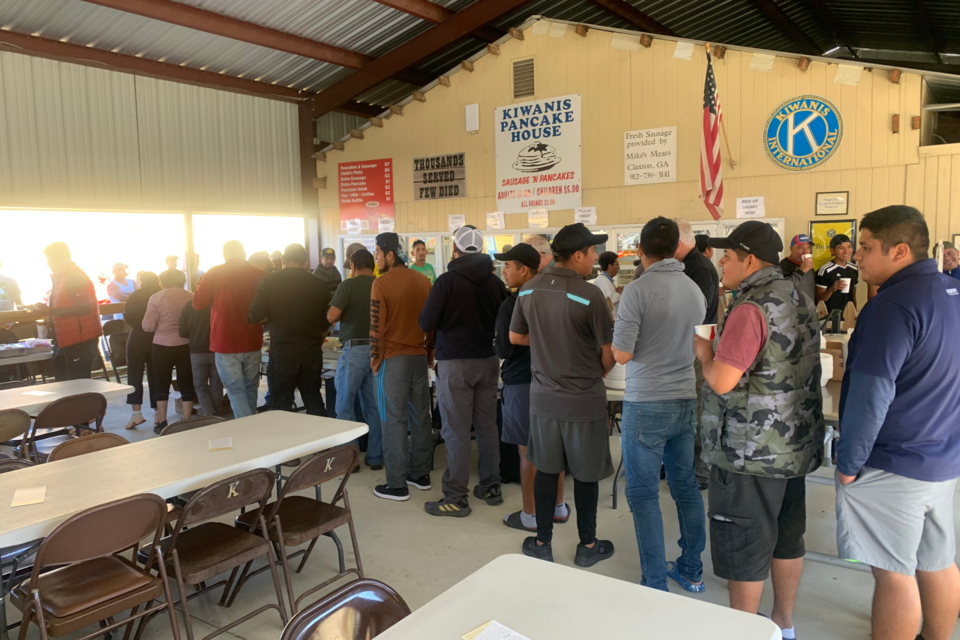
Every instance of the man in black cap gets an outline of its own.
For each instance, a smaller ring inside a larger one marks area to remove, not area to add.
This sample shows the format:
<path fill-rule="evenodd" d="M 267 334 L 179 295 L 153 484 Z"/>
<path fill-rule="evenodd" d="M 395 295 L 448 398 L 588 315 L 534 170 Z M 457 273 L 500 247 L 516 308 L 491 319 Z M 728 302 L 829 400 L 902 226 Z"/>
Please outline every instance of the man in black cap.
<path fill-rule="evenodd" d="M 527 446 L 530 430 L 530 388 L 532 378 L 530 348 L 526 346 L 514 345 L 510 342 L 509 329 L 518 298 L 517 291 L 502 303 L 496 321 L 496 337 L 494 345 L 498 356 L 503 360 L 501 367 L 503 414 L 502 442 L 519 446 L 522 509 L 504 516 L 504 524 L 509 527 L 532 532 L 537 531 L 534 485 L 537 469 L 526 457 Z M 537 275 L 542 256 L 532 245 L 520 243 L 503 253 L 495 254 L 495 258 L 503 263 L 502 274 L 508 287 L 518 290 Z M 569 517 L 569 511 L 565 504 L 563 494 L 564 473 L 560 473 L 558 483 L 558 504 L 554 510 L 554 522 L 565 523 Z"/>
<path fill-rule="evenodd" d="M 484 251 L 484 235 L 474 227 L 464 226 L 455 231 L 452 258 L 446 272 L 438 277 L 419 316 L 419 326 L 425 332 L 436 331 L 437 397 L 442 418 L 442 432 L 449 465 L 442 476 L 443 500 L 427 502 L 424 509 L 432 516 L 465 517 L 471 513 L 468 499 L 471 449 L 471 426 L 475 432 L 477 442 L 479 483 L 474 488 L 472 495 L 492 506 L 502 504 L 499 443 L 497 424 L 497 394 L 499 362 L 493 347 L 497 312 L 509 293 L 501 280 L 495 275 L 492 259 Z"/>
<path fill-rule="evenodd" d="M 794 638 L 792 613 L 803 564 L 806 517 L 804 478 L 822 463 L 824 431 L 820 382 L 819 329 L 814 303 L 785 278 L 779 265 L 782 242 L 776 231 L 763 221 L 747 221 L 725 238 L 710 238 L 711 246 L 725 250 L 721 261 L 723 287 L 737 292 L 712 341 L 694 335 L 694 347 L 705 377 L 702 412 L 702 457 L 710 466 L 708 506 L 712 561 L 716 576 L 728 580 L 731 608 L 757 614 L 765 580 L 772 572 L 775 597 L 771 619 L 781 627 L 784 638 Z"/>
<path fill-rule="evenodd" d="M 323 249 L 321 253 L 321 262 L 312 273 L 325 281 L 330 291 L 331 297 L 335 294 L 337 288 L 342 280 L 341 274 L 335 265 L 336 257 L 336 253 L 333 249 L 328 247 Z"/>
<path fill-rule="evenodd" d="M 593 235 L 581 222 L 563 227 L 556 235 L 551 246 L 556 262 L 523 286 L 519 294 L 510 329 L 510 343 L 531 347 L 530 434 L 526 456 L 537 469 L 534 489 L 536 508 L 537 536 L 525 539 L 522 548 L 525 555 L 552 561 L 552 538 L 559 474 L 566 469 L 573 475 L 580 541 L 574 563 L 585 568 L 612 556 L 615 549 L 610 541 L 596 539 L 596 519 L 600 480 L 612 475 L 614 471 L 609 449 L 606 390 L 602 379 L 616 364 L 611 349 L 613 325 L 602 291 L 584 280 L 590 274 L 597 259 L 596 245 L 607 242 L 608 235 Z"/>

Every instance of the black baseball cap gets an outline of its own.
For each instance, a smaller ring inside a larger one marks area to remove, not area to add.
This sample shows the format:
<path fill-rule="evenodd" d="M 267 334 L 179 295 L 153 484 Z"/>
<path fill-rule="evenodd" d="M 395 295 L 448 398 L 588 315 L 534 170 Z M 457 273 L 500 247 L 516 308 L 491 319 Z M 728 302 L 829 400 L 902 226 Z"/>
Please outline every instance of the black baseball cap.
<path fill-rule="evenodd" d="M 739 225 L 728 237 L 709 238 L 710 246 L 721 249 L 739 249 L 751 254 L 764 261 L 773 264 L 779 263 L 780 259 L 779 254 L 783 249 L 783 243 L 778 233 L 768 223 L 757 221 L 749 221 Z"/>
<path fill-rule="evenodd" d="M 385 254 L 393 251 L 399 260 L 405 263 L 407 262 L 407 257 L 405 252 L 402 247 L 398 234 L 393 232 L 382 233 L 376 236 L 376 244 L 382 251 Z"/>
<path fill-rule="evenodd" d="M 538 271 L 541 258 L 540 253 L 533 247 L 526 243 L 519 243 L 506 252 L 493 254 L 495 258 L 500 261 L 506 261 L 510 260 L 518 262 L 534 271 Z"/>
<path fill-rule="evenodd" d="M 336 253 L 334 249 L 327 247 L 329 248 L 324 248 L 321 254 L 322 257 L 331 256 L 335 257 Z"/>
<path fill-rule="evenodd" d="M 608 238 L 608 234 L 594 234 L 582 223 L 577 223 L 564 226 L 554 237 L 551 247 L 555 253 L 566 253 L 578 251 L 590 246 L 601 244 L 607 242 Z"/>

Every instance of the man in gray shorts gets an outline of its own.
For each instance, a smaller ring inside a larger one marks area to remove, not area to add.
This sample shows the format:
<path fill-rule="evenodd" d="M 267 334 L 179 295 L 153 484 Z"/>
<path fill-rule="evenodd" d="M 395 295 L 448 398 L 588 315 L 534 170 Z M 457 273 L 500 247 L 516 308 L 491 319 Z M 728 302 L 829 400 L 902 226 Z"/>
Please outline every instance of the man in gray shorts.
<path fill-rule="evenodd" d="M 614 473 L 610 455 L 607 425 L 606 391 L 602 379 L 615 365 L 611 345 L 613 325 L 603 292 L 582 278 L 589 275 L 597 258 L 595 246 L 607 242 L 607 235 L 593 235 L 581 222 L 562 228 L 551 243 L 557 266 L 547 268 L 521 288 L 510 327 L 510 342 L 531 347 L 530 432 L 526 458 L 538 469 L 534 484 L 537 536 L 526 538 L 522 546 L 523 554 L 553 562 L 551 544 L 559 474 L 565 470 L 574 477 L 574 492 L 580 541 L 574 562 L 579 566 L 591 566 L 614 555 L 614 547 L 610 541 L 596 539 L 596 516 L 599 491 L 598 482 Z"/>
<path fill-rule="evenodd" d="M 960 334 L 957 330 L 960 300 L 957 281 L 939 273 L 935 260 L 928 257 L 929 235 L 922 213 L 910 207 L 891 206 L 867 214 L 861 221 L 860 247 L 855 257 L 864 281 L 880 290 L 862 309 L 849 345 L 841 398 L 837 474 L 838 549 L 841 557 L 870 564 L 876 581 L 872 617 L 873 640 L 912 640 L 921 624 L 922 640 L 951 639 L 960 609 L 960 573 L 955 563 L 954 495 L 960 471 L 960 429 L 956 426 L 960 408 Z"/>

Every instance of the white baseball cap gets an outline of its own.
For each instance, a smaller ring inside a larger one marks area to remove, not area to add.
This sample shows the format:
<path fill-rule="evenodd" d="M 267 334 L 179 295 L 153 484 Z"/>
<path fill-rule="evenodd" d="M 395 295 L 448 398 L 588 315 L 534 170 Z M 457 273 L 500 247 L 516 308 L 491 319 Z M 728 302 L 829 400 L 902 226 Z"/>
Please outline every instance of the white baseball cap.
<path fill-rule="evenodd" d="M 469 226 L 464 226 L 457 229 L 454 238 L 456 246 L 462 253 L 477 253 L 483 250 L 484 244 L 483 234 L 478 230 Z"/>

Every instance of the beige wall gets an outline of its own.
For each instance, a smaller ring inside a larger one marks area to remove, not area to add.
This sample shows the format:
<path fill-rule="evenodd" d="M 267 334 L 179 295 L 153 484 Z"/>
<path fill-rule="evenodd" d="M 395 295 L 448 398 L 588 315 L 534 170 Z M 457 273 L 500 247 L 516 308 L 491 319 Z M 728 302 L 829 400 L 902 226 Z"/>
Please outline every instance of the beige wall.
<path fill-rule="evenodd" d="M 450 76 L 450 87 L 438 86 L 426 93 L 426 103 L 412 102 L 378 128 L 366 128 L 363 140 L 350 140 L 343 151 L 330 151 L 318 166 L 318 175 L 327 177 L 327 187 L 319 191 L 324 242 L 330 244 L 339 232 L 336 163 L 387 157 L 394 159 L 397 226 L 399 232 L 447 231 L 447 214 L 466 214 L 467 222 L 485 229 L 484 213 L 495 210 L 494 108 L 512 103 L 511 61 L 535 57 L 537 99 L 582 93 L 583 206 L 597 206 L 598 225 L 642 223 L 655 215 L 682 216 L 692 220 L 710 219 L 698 196 L 698 168 L 705 61 L 702 47 L 695 47 L 692 61 L 673 60 L 674 42 L 655 39 L 652 48 L 629 51 L 611 48 L 612 33 L 593 28 L 582 38 L 570 27 L 562 40 L 526 29 L 524 41 L 511 40 L 500 47 L 500 56 L 487 55 L 475 62 L 475 72 L 461 71 Z M 960 233 L 960 156 L 920 156 L 920 131 L 910 130 L 910 119 L 921 114 L 921 76 L 904 72 L 899 84 L 890 83 L 886 71 L 864 72 L 859 87 L 834 83 L 837 66 L 814 61 L 806 72 L 798 71 L 795 59 L 778 57 L 770 73 L 750 71 L 751 52 L 728 51 L 715 68 L 735 169 L 731 170 L 724 147 L 725 218 L 735 218 L 736 197 L 765 195 L 767 217 L 786 217 L 786 236 L 808 231 L 818 191 L 849 191 L 851 218 L 888 204 L 913 203 L 926 213 L 936 234 Z M 766 157 L 762 143 L 764 122 L 775 107 L 786 99 L 809 93 L 825 97 L 840 108 L 845 132 L 838 151 L 824 166 L 803 173 L 780 169 Z M 679 174 L 675 184 L 623 186 L 623 133 L 629 130 L 678 125 Z M 426 203 L 413 201 L 411 158 L 419 156 L 465 151 L 467 198 Z M 477 136 L 465 133 L 465 105 L 478 102 L 482 125 Z M 572 210 L 550 212 L 552 227 L 571 223 Z M 526 214 L 507 215 L 507 228 L 526 227 Z M 891 133 L 891 115 L 899 113 L 902 132 Z"/>

